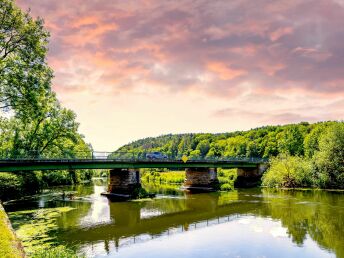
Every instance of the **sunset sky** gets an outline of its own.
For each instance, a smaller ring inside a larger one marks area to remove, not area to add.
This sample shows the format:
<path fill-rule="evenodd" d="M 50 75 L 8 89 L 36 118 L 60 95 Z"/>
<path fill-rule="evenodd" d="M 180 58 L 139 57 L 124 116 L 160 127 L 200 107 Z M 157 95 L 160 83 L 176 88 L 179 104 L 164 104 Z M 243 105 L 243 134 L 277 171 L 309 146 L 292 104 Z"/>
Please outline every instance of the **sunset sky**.
<path fill-rule="evenodd" d="M 125 1 L 93 0 L 18 0 L 17 4 L 25 10 L 29 8 L 34 17 L 41 16 L 51 34 L 48 61 L 54 72 L 53 88 L 62 104 L 76 112 L 81 132 L 97 151 L 111 151 L 129 142 L 140 138 L 170 133 L 199 132 L 224 132 L 251 128 L 264 125 L 344 119 L 344 0 L 288 0 L 284 1 L 262 0 L 211 1 L 207 0 L 164 1 L 160 0 Z"/>

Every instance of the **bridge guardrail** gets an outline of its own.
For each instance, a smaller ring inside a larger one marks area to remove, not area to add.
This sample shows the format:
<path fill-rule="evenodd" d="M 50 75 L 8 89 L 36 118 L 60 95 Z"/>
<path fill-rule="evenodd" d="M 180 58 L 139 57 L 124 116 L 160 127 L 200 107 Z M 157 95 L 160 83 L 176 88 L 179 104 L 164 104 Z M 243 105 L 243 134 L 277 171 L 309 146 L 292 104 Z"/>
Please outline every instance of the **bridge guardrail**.
<path fill-rule="evenodd" d="M 124 161 L 130 161 L 128 162 L 137 161 L 147 162 L 154 161 L 159 161 L 174 162 L 178 161 L 182 162 L 182 156 L 178 156 L 164 155 L 167 157 L 161 158 L 147 158 L 147 154 L 150 152 L 140 152 L 136 153 L 132 152 L 103 152 L 95 151 L 89 152 L 79 151 L 59 153 L 41 153 L 37 151 L 15 152 L 11 151 L 6 151 L 4 152 L 0 152 L 0 160 L 43 160 L 101 160 Z M 197 162 L 202 161 L 213 162 L 240 162 L 240 161 L 244 162 L 261 163 L 269 161 L 267 158 L 253 157 L 222 157 L 214 156 L 210 157 L 196 156 L 188 157 L 187 162 Z"/>

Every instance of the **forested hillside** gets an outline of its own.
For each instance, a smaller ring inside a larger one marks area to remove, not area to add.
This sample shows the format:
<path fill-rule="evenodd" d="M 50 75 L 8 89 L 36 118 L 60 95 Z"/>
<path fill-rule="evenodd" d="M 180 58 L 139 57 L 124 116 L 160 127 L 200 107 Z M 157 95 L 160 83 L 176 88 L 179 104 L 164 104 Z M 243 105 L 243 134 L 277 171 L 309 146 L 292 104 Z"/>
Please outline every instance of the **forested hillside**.
<path fill-rule="evenodd" d="M 280 126 L 267 126 L 246 131 L 218 134 L 192 134 L 166 135 L 153 138 L 146 138 L 133 142 L 118 149 L 113 155 L 124 155 L 120 152 L 128 152 L 143 156 L 148 152 L 157 151 L 167 154 L 171 158 L 179 158 L 185 155 L 191 158 L 244 157 L 255 157 L 270 158 L 270 169 L 263 175 L 262 184 L 269 187 L 289 187 L 344 188 L 344 122 L 329 121 L 312 124 L 306 123 L 293 124 Z"/>
<path fill-rule="evenodd" d="M 320 135 L 323 134 L 328 127 L 335 124 L 343 124 L 343 122 L 338 122 L 330 121 L 311 124 L 305 122 L 297 124 L 293 124 L 280 126 L 266 126 L 246 131 L 239 131 L 227 133 L 213 134 L 206 133 L 166 135 L 141 139 L 121 147 L 115 152 L 124 152 L 143 153 L 157 151 L 167 154 L 170 158 L 180 157 L 184 155 L 191 157 L 260 157 L 267 158 L 283 153 L 295 156 L 302 156 L 311 157 L 318 148 Z"/>

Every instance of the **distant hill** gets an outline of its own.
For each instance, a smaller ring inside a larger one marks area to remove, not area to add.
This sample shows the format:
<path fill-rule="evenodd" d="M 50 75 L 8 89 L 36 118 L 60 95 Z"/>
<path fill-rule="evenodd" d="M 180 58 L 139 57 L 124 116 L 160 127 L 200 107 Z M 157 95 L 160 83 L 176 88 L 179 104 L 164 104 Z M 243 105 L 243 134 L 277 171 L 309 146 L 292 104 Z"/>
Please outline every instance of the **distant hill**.
<path fill-rule="evenodd" d="M 156 137 L 149 137 L 132 142 L 121 147 L 115 152 L 131 152 L 137 154 L 143 154 L 148 152 L 159 151 L 173 158 L 180 157 L 184 155 L 191 157 L 261 157 L 265 158 L 278 155 L 280 153 L 286 153 L 294 155 L 311 157 L 318 147 L 318 140 L 327 127 L 336 123 L 344 123 L 337 121 L 329 121 L 311 124 L 306 122 L 302 122 L 298 124 L 292 124 L 277 126 L 266 126 L 253 129 L 246 131 L 238 131 L 225 133 L 213 134 L 208 133 L 172 134 L 164 135 Z"/>

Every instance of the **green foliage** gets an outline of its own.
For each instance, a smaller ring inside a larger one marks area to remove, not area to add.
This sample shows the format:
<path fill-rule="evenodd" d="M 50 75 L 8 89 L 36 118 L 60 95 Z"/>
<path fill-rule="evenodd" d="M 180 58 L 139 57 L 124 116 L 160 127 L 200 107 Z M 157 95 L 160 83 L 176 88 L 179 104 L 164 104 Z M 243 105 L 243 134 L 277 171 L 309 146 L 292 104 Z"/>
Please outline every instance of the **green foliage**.
<path fill-rule="evenodd" d="M 271 159 L 270 162 L 270 166 L 267 172 L 263 175 L 262 180 L 262 185 L 269 187 L 290 187 L 294 188 L 299 187 L 310 187 L 314 185 L 313 179 L 312 166 L 311 162 L 308 160 L 297 156 L 281 155 Z"/>
<path fill-rule="evenodd" d="M 299 155 L 297 156 L 303 155 L 304 152 L 303 149 L 304 133 L 301 131 L 305 131 L 305 127 L 303 123 L 297 126 L 295 125 L 288 126 L 288 127 L 276 136 L 279 138 L 278 146 L 279 152 L 282 153 L 293 155 Z"/>
<path fill-rule="evenodd" d="M 74 112 L 61 106 L 51 88 L 52 71 L 46 62 L 47 47 L 49 34 L 43 27 L 43 20 L 31 18 L 30 13 L 21 11 L 12 0 L 0 0 L 0 111 L 7 113 L 7 117 L 0 117 L 0 156 L 13 158 L 28 157 L 71 157 L 91 157 L 91 147 L 84 142 L 83 136 L 78 133 L 78 125 Z M 21 183 L 15 182 L 20 190 L 16 192 L 11 188 L 6 196 L 18 197 L 18 193 L 29 194 L 37 192 L 42 185 L 50 185 L 76 183 L 90 178 L 90 171 L 84 173 L 76 172 L 64 172 L 59 175 L 53 172 L 43 175 L 39 173 L 18 173 Z M 7 183 L 3 179 L 0 183 L 0 193 Z M 10 177 L 7 176 L 6 180 L 14 180 L 14 176 Z"/>
<path fill-rule="evenodd" d="M 330 123 L 323 123 L 313 127 L 308 135 L 305 137 L 304 142 L 305 157 L 280 156 L 270 160 L 270 167 L 263 177 L 263 185 L 271 187 L 308 187 L 331 188 L 344 188 L 344 123 L 328 122 Z"/>
<path fill-rule="evenodd" d="M 221 191 L 229 191 L 234 189 L 234 183 L 236 179 L 237 175 L 237 169 L 218 169 L 218 173 L 217 173 Z"/>
<path fill-rule="evenodd" d="M 50 95 L 50 81 L 52 77 L 52 71 L 46 64 L 46 57 L 49 33 L 43 28 L 43 20 L 39 19 L 33 20 L 28 13 L 24 13 L 17 7 L 12 0 L 1 0 L 0 3 L 0 100 L 4 111 L 13 110 L 18 117 L 26 117 L 33 113 L 37 114 L 41 108 L 45 103 L 46 95 Z"/>
<path fill-rule="evenodd" d="M 327 128 L 324 134 L 322 134 L 319 140 L 319 150 L 315 154 L 313 158 L 317 177 L 318 179 L 318 186 L 326 188 L 344 188 L 344 123 L 340 124 L 335 124 Z"/>
<path fill-rule="evenodd" d="M 119 148 L 116 152 L 129 152 L 133 155 L 144 154 L 148 152 L 158 151 L 170 155 L 170 158 L 180 158 L 185 154 L 190 159 L 229 157 L 262 157 L 271 159 L 271 167 L 264 177 L 263 185 L 274 187 L 313 187 L 344 188 L 344 160 L 343 156 L 344 122 L 329 121 L 312 124 L 304 123 L 279 126 L 267 126 L 246 131 L 217 134 L 186 134 L 168 135 L 151 138 L 147 138 L 136 141 Z M 233 180 L 222 179 L 219 172 L 219 179 L 221 184 L 230 184 Z M 165 181 L 158 175 L 152 175 L 150 181 Z M 172 152 L 171 146 L 177 146 Z"/>
<path fill-rule="evenodd" d="M 267 126 L 246 131 L 239 131 L 230 133 L 212 134 L 185 134 L 167 135 L 142 139 L 123 146 L 113 153 L 128 152 L 135 156 L 140 155 L 144 156 L 147 153 L 156 151 L 161 152 L 167 155 L 171 158 L 180 158 L 185 155 L 192 159 L 202 158 L 233 157 L 261 157 L 268 158 L 277 156 L 280 154 L 286 154 L 300 156 L 305 156 L 311 158 L 318 147 L 318 138 L 328 126 L 343 123 L 341 122 L 322 122 L 313 124 L 303 123 L 279 126 Z"/>

